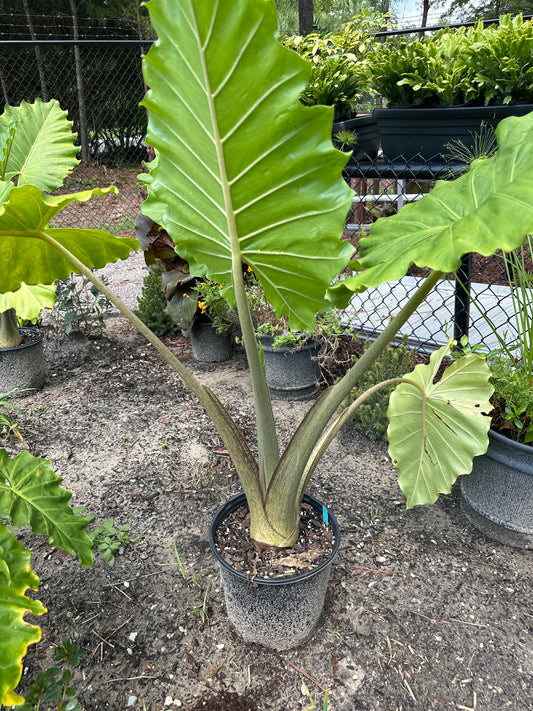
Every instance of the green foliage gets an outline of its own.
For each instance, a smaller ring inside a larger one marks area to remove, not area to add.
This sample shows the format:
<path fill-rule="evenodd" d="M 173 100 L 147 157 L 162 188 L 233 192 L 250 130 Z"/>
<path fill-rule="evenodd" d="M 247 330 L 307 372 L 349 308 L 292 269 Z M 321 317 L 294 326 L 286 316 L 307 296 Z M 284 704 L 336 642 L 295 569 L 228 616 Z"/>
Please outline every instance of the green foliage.
<path fill-rule="evenodd" d="M 362 103 L 368 103 L 369 77 L 365 62 L 366 56 L 378 44 L 374 35 L 387 24 L 390 17 L 370 10 L 365 10 L 343 25 L 338 33 L 326 33 L 314 32 L 304 36 L 284 37 L 284 45 L 294 50 L 311 63 L 312 69 L 307 86 L 300 96 L 302 103 L 307 106 L 320 105 L 335 106 L 334 120 L 339 120 L 355 112 Z"/>
<path fill-rule="evenodd" d="M 0 436 L 5 443 L 12 433 L 21 441 L 23 440 L 19 423 L 13 420 L 10 415 L 14 411 L 23 412 L 23 409 L 8 401 L 17 391 L 13 390 L 7 393 L 0 394 Z"/>
<path fill-rule="evenodd" d="M 500 24 L 484 27 L 481 20 L 473 27 L 441 30 L 432 37 L 413 42 L 404 38 L 393 44 L 389 43 L 376 49 L 368 58 L 368 69 L 372 88 L 392 105 L 409 106 L 449 106 L 462 104 L 487 105 L 531 101 L 533 85 L 533 21 L 523 21 L 521 16 L 504 15 L 500 19 Z"/>
<path fill-rule="evenodd" d="M 484 29 L 481 36 L 474 41 L 467 59 L 467 65 L 474 78 L 470 88 L 466 93 L 466 99 L 477 101 L 483 96 L 485 104 L 507 104 L 513 102 L 531 102 L 533 93 L 533 20 L 524 21 L 521 15 L 514 17 L 503 15 L 498 25 L 491 25 Z"/>
<path fill-rule="evenodd" d="M 90 529 L 87 532 L 93 546 L 93 550 L 107 563 L 113 567 L 115 560 L 115 554 L 128 546 L 136 543 L 143 539 L 136 537 L 130 538 L 129 533 L 132 524 L 127 523 L 117 528 L 113 518 L 109 518 L 100 525 Z M 95 517 L 91 516 L 86 519 L 91 520 Z"/>
<path fill-rule="evenodd" d="M 492 399 L 492 428 L 513 440 L 524 443 L 533 442 L 533 294 L 531 265 L 531 256 L 533 252 L 533 237 L 528 235 L 523 245 L 515 251 L 503 256 L 512 305 L 511 321 L 514 335 L 504 331 L 493 323 L 480 304 L 472 297 L 472 302 L 486 322 L 499 343 L 499 347 L 485 354 L 493 375 L 491 381 L 495 389 Z M 467 351 L 467 344 L 462 342 L 460 356 Z M 482 346 L 473 346 L 479 351 Z"/>
<path fill-rule="evenodd" d="M 230 306 L 224 296 L 223 285 L 217 283 L 210 280 L 197 281 L 187 298 L 195 299 L 201 314 L 206 316 L 212 323 L 217 332 L 221 334 L 228 334 L 233 326 L 238 323 L 238 316 L 236 310 Z"/>
<path fill-rule="evenodd" d="M 94 336 L 101 336 L 106 327 L 104 316 L 112 306 L 111 302 L 83 275 L 69 275 L 65 280 L 57 280 L 55 290 L 56 297 L 52 317 L 66 334 L 75 333 L 82 333 L 89 337 Z"/>
<path fill-rule="evenodd" d="M 348 406 L 370 388 L 386 380 L 401 377 L 412 370 L 416 360 L 416 353 L 407 346 L 407 339 L 405 336 L 402 343 L 399 347 L 388 346 L 370 368 L 358 384 L 350 393 L 344 406 Z M 387 411 L 389 403 L 389 398 L 394 386 L 391 385 L 378 391 L 359 406 L 353 413 L 350 420 L 356 429 L 372 439 L 385 441 L 388 424 Z M 368 340 L 365 345 L 365 351 L 371 345 Z"/>
<path fill-rule="evenodd" d="M 45 711 L 54 709 L 58 711 L 83 711 L 76 698 L 76 690 L 71 684 L 72 670 L 77 667 L 85 651 L 80 645 L 72 643 L 67 634 L 62 637 L 62 644 L 55 650 L 54 661 L 62 665 L 48 668 L 39 672 L 34 680 L 30 683 L 25 691 L 25 703 L 19 707 L 20 711 Z"/>
<path fill-rule="evenodd" d="M 165 310 L 167 306 L 167 302 L 162 290 L 162 277 L 163 267 L 154 265 L 149 270 L 143 280 L 142 295 L 138 300 L 138 308 L 135 313 L 158 337 L 172 331 L 176 328 L 172 320 Z"/>
<path fill-rule="evenodd" d="M 533 204 L 531 198 L 531 188 L 533 177 L 533 113 L 521 118 L 511 117 L 500 122 L 496 130 L 498 150 L 492 159 L 475 161 L 467 173 L 453 181 L 439 181 L 431 192 L 421 201 L 423 209 L 412 204 L 405 206 L 398 214 L 378 221 L 372 226 L 370 236 L 360 239 L 359 259 L 352 264 L 360 273 L 335 285 L 330 294 L 343 293 L 347 289 L 358 291 L 404 276 L 412 263 L 446 273 L 455 271 L 460 265 L 460 255 L 473 252 L 489 256 L 499 249 L 510 251 L 521 246 L 525 235 L 531 231 L 533 219 Z M 494 216 L 500 214 L 502 204 L 515 205 L 502 233 L 494 224 Z"/>
<path fill-rule="evenodd" d="M 433 503 L 440 493 L 449 493 L 452 485 L 461 474 L 471 471 L 473 457 L 485 453 L 488 444 L 487 437 L 491 418 L 485 415 L 489 410 L 493 386 L 489 383 L 490 373 L 483 358 L 476 355 L 467 356 L 447 367 L 438 381 L 437 377 L 444 360 L 451 353 L 449 347 L 440 349 L 432 354 L 428 365 L 418 365 L 391 394 L 388 412 L 389 424 L 387 434 L 389 441 L 389 454 L 400 472 L 398 481 L 406 497 L 408 508 L 424 503 Z"/>
<path fill-rule="evenodd" d="M 0 524 L 0 668 L 3 672 L 0 676 L 0 706 L 19 703 L 23 700 L 14 690 L 19 682 L 22 672 L 22 660 L 27 650 L 28 645 L 38 642 L 41 636 L 41 629 L 36 625 L 28 624 L 24 618 L 25 614 L 42 615 L 47 611 L 39 601 L 26 596 L 26 589 L 38 590 L 39 578 L 32 572 L 30 564 L 30 552 L 23 547 L 5 525 Z M 4 517 L 6 512 L 0 508 L 0 516 Z"/>
<path fill-rule="evenodd" d="M 62 479 L 51 470 L 49 461 L 33 457 L 27 450 L 11 459 L 5 450 L 0 450 L 0 518 L 6 518 L 14 528 L 28 525 L 34 533 L 48 536 L 50 545 L 57 546 L 70 553 L 77 553 L 82 564 L 91 566 L 93 562 L 90 540 L 85 532 L 88 521 L 82 516 L 76 515 L 70 506 L 71 493 L 60 487 Z M 27 611 L 39 616 L 46 611 L 40 602 L 26 597 L 25 592 L 28 588 L 37 591 L 39 582 L 30 565 L 30 552 L 23 548 L 6 526 L 0 525 L 0 667 L 3 672 L 0 678 L 0 705 L 21 702 L 20 697 L 14 692 L 22 672 L 22 660 L 29 644 L 40 640 L 40 628 L 26 623 L 23 617 Z"/>
<path fill-rule="evenodd" d="M 346 158 L 331 146 L 331 109 L 302 106 L 299 100 L 311 70 L 299 56 L 281 46 L 275 37 L 276 18 L 270 2 L 219 0 L 215 6 L 210 0 L 150 0 L 148 6 L 158 39 L 143 60 L 148 90 L 144 105 L 150 112 L 148 138 L 158 156 L 145 180 L 150 195 L 142 210 L 165 228 L 194 275 L 224 284 L 230 304 L 236 302 L 252 379 L 257 427 L 257 461 L 239 428 L 211 390 L 203 384 L 122 304 L 120 309 L 163 355 L 194 393 L 216 425 L 236 467 L 250 507 L 252 538 L 265 544 L 289 546 L 295 542 L 300 502 L 313 472 L 341 424 L 344 414 L 330 422 L 341 403 L 446 272 L 455 269 L 464 253 L 514 249 L 533 228 L 533 115 L 501 122 L 498 131 L 499 150 L 494 158 L 474 163 L 469 173 L 453 183 L 440 184 L 424 199 L 373 225 L 370 237 L 360 239 L 359 273 L 329 288 L 333 279 L 346 268 L 353 248 L 340 239 L 353 194 L 341 177 Z M 291 328 L 312 330 L 317 312 L 346 304 L 351 293 L 404 275 L 411 263 L 434 269 L 350 371 L 312 405 L 282 454 L 244 287 L 242 263 L 251 266 L 278 318 L 287 316 Z M 487 448 L 487 424 L 482 413 L 488 406 L 489 372 L 485 362 L 473 353 L 445 371 L 441 384 L 433 381 L 447 350 L 443 347 L 432 358 L 430 366 L 419 366 L 391 397 L 390 452 L 400 471 L 399 481 L 410 505 L 432 502 L 457 476 L 469 472 L 473 456 Z M 93 231 L 49 230 L 48 222 L 68 201 L 23 191 L 25 187 L 13 188 L 0 219 L 0 259 L 7 255 L 7 269 L 0 271 L 0 292 L 25 279 L 27 273 L 62 279 L 71 264 L 99 284 L 88 268 L 97 260 L 118 258 L 130 243 Z M 29 251 L 44 243 L 46 260 L 23 260 L 20 244 Z M 35 219 L 34 204 L 43 208 Z"/>

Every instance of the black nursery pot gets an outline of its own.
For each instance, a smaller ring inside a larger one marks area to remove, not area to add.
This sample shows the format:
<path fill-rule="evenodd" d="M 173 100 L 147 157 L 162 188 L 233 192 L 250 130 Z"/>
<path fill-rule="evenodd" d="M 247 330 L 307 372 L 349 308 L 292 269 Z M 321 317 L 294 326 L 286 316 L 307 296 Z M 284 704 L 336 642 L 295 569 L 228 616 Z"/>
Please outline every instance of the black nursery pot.
<path fill-rule="evenodd" d="M 18 329 L 23 337 L 23 344 L 10 348 L 0 348 L 0 392 L 6 393 L 14 389 L 40 389 L 45 381 L 45 367 L 43 343 L 44 333 L 33 327 L 23 327 Z"/>
<path fill-rule="evenodd" d="M 190 334 L 193 356 L 195 360 L 202 362 L 221 362 L 229 360 L 232 354 L 232 340 L 230 334 L 218 333 L 210 321 L 203 321 L 195 319 L 191 327 Z"/>
<path fill-rule="evenodd" d="M 293 577 L 280 579 L 252 578 L 233 569 L 220 555 L 216 549 L 214 538 L 215 532 L 232 512 L 246 503 L 245 494 L 241 493 L 230 499 L 217 511 L 210 526 L 209 539 L 211 549 L 218 563 L 225 595 L 227 613 L 231 622 L 245 642 L 253 642 L 280 651 L 299 646 L 311 637 L 322 611 L 332 563 L 340 544 L 340 529 L 334 516 L 328 511 L 328 519 L 334 535 L 334 544 L 330 556 L 313 570 Z M 324 505 L 312 496 L 304 495 L 303 501 L 322 513 Z"/>
<path fill-rule="evenodd" d="M 304 400 L 314 397 L 319 390 L 320 370 L 318 359 L 320 348 L 316 341 L 310 341 L 299 347 L 281 347 L 274 349 L 272 345 L 273 339 L 270 335 L 261 335 L 257 337 L 263 349 L 266 379 L 270 394 L 273 399 L 292 401 Z"/>

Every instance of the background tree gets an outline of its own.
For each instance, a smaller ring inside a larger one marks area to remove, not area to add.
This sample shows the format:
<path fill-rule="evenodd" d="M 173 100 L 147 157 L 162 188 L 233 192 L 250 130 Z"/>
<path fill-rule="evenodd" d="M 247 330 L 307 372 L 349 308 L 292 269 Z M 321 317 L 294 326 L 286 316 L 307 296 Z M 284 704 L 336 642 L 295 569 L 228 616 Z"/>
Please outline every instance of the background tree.
<path fill-rule="evenodd" d="M 480 18 L 489 19 L 496 18 L 503 14 L 509 13 L 515 15 L 521 13 L 525 15 L 533 15 L 533 0 L 453 0 L 450 4 L 446 3 L 447 6 L 441 17 L 442 22 L 451 21 L 473 21 Z M 438 5 L 444 7 L 445 2 L 439 2 Z"/>

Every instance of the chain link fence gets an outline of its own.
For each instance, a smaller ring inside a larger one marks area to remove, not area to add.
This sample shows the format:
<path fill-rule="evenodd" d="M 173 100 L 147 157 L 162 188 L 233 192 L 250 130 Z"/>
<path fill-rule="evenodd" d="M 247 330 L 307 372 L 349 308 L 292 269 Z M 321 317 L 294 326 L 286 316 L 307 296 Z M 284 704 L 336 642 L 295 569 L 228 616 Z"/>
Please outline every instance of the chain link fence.
<path fill-rule="evenodd" d="M 487 258 L 477 254 L 468 255 L 457 272 L 446 276 L 405 326 L 405 334 L 413 347 L 429 351 L 447 342 L 450 337 L 458 339 L 466 334 L 471 344 L 483 344 L 489 349 L 498 347 L 498 343 L 487 321 L 487 317 L 502 333 L 506 331 L 510 340 L 514 337 L 512 303 L 503 252 Z M 354 192 L 353 204 L 347 220 L 345 236 L 356 246 L 360 235 L 379 217 L 394 214 L 406 204 L 423 198 L 439 179 L 452 179 L 466 169 L 455 161 L 437 163 L 417 158 L 407 162 L 397 158 L 393 163 L 379 157 L 376 161 L 364 161 L 348 166 L 344 174 Z M 381 331 L 383 326 L 407 301 L 427 274 L 427 270 L 412 266 L 406 276 L 399 280 L 354 296 L 351 305 L 363 337 L 374 337 Z"/>
<path fill-rule="evenodd" d="M 136 177 L 148 157 L 144 145 L 147 121 L 146 111 L 139 104 L 145 92 L 141 66 L 142 55 L 149 47 L 149 41 L 111 40 L 86 40 L 77 42 L 64 40 L 60 41 L 0 41 L 0 110 L 7 103 L 17 105 L 23 100 L 33 102 L 36 97 L 57 99 L 74 124 L 80 145 L 84 140 L 88 160 L 77 168 L 65 184 L 65 191 L 70 191 L 114 184 L 119 190 L 119 196 L 97 197 L 88 203 L 72 205 L 61 214 L 59 225 L 105 228 L 117 233 L 131 231 L 145 194 Z M 458 165 L 432 164 L 422 161 L 389 163 L 380 158 L 373 162 L 356 163 L 347 169 L 346 177 L 354 191 L 354 203 L 347 220 L 346 235 L 356 246 L 359 234 L 381 215 L 393 214 L 406 203 L 423 197 L 438 179 L 450 177 Z M 445 342 L 450 337 L 468 333 L 471 343 L 484 343 L 493 346 L 488 325 L 483 317 L 464 295 L 452 273 L 440 285 L 407 326 L 406 331 L 413 346 L 429 350 Z M 463 266 L 463 280 L 471 273 L 471 290 L 486 314 L 499 327 L 512 333 L 510 318 L 512 311 L 502 254 L 486 259 L 474 254 Z M 354 297 L 352 306 L 363 335 L 373 337 L 402 305 L 424 276 L 423 271 L 413 268 L 402 280 Z"/>

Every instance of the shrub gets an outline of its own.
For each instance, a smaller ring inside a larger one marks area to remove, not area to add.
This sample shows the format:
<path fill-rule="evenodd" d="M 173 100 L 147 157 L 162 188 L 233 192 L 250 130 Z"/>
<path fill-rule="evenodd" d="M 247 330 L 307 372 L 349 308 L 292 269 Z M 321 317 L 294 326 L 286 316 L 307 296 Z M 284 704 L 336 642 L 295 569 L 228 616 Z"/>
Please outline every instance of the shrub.
<path fill-rule="evenodd" d="M 157 336 L 161 336 L 176 329 L 172 320 L 165 311 L 167 304 L 166 299 L 162 291 L 162 273 L 163 269 L 160 267 L 152 266 L 143 281 L 142 295 L 138 302 L 138 309 L 135 313 Z"/>

